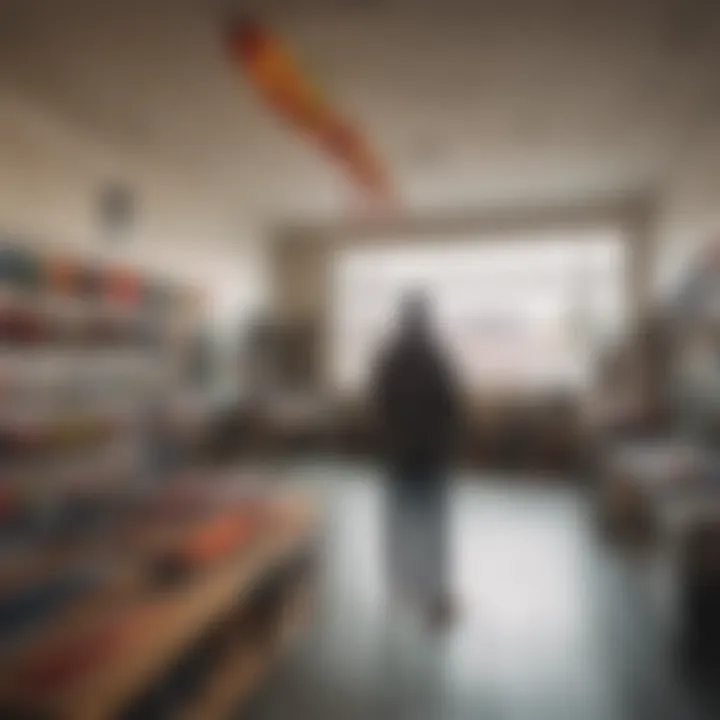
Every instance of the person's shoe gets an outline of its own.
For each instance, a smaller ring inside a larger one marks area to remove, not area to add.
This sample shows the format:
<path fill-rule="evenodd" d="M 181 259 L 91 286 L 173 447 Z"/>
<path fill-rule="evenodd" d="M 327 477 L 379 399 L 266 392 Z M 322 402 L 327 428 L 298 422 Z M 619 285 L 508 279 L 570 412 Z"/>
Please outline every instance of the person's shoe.
<path fill-rule="evenodd" d="M 451 596 L 447 595 L 439 598 L 431 603 L 428 609 L 428 622 L 431 629 L 440 631 L 448 629 L 457 619 L 458 609 L 455 600 Z"/>

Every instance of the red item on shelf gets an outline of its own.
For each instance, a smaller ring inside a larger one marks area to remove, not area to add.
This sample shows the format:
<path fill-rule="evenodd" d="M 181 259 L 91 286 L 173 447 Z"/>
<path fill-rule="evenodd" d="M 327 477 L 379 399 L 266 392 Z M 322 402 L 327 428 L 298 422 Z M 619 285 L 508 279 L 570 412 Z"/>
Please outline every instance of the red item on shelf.
<path fill-rule="evenodd" d="M 0 340 L 21 345 L 31 345 L 41 342 L 49 336 L 49 325 L 43 314 L 33 308 L 11 306 L 0 309 Z"/>
<path fill-rule="evenodd" d="M 247 513 L 243 513 L 218 520 L 201 529 L 191 540 L 186 552 L 187 559 L 194 564 L 201 564 L 212 560 L 236 548 L 251 537 L 255 528 L 254 518 Z"/>
<path fill-rule="evenodd" d="M 202 569 L 232 552 L 238 550 L 253 538 L 258 527 L 257 517 L 247 511 L 224 514 L 202 522 L 187 533 L 178 544 L 162 553 L 159 565 L 184 572 Z"/>
<path fill-rule="evenodd" d="M 63 258 L 52 258 L 46 264 L 44 269 L 45 280 L 51 291 L 61 295 L 72 295 L 77 292 L 79 268 L 77 264 Z"/>
<path fill-rule="evenodd" d="M 107 287 L 108 295 L 111 299 L 124 304 L 134 304 L 140 301 L 142 288 L 140 280 L 130 272 L 121 270 L 117 270 L 108 274 Z"/>

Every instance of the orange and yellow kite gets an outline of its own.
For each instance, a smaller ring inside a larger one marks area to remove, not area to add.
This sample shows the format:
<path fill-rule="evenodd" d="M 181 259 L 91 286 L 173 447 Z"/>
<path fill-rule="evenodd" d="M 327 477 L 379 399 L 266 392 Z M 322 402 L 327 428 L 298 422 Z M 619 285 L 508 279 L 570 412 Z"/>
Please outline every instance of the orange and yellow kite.
<path fill-rule="evenodd" d="M 353 179 L 369 197 L 386 203 L 393 198 L 387 173 L 360 133 L 337 113 L 301 71 L 277 38 L 253 20 L 239 20 L 231 23 L 228 34 L 228 41 L 231 58 L 244 72 L 269 105 L 316 141 L 347 169 Z"/>

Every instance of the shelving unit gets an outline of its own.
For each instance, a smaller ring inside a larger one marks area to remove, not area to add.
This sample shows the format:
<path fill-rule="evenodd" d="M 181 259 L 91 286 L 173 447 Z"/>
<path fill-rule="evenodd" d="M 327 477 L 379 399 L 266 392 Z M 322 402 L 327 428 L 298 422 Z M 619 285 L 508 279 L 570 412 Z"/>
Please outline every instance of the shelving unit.
<path fill-rule="evenodd" d="M 0 246 L 0 463 L 0 512 L 6 519 L 16 513 L 25 523 L 30 516 L 45 521 L 50 503 L 56 516 L 76 491 L 100 493 L 115 481 L 127 483 L 140 477 L 144 455 L 141 428 L 152 402 L 166 403 L 183 388 L 183 354 L 201 318 L 202 307 L 196 289 L 182 287 L 117 266 L 93 264 L 55 252 L 5 244 Z"/>
<path fill-rule="evenodd" d="M 316 528 L 312 509 L 238 473 L 152 463 L 159 445 L 155 435 L 158 411 L 180 444 L 182 413 L 199 405 L 187 373 L 190 349 L 203 312 L 198 293 L 121 268 L 94 265 L 16 247 L 0 246 L 0 528 L 0 625 L 13 631 L 0 644 L 0 717 L 63 720 L 106 720 L 110 718 L 225 718 L 257 684 L 287 643 L 311 588 Z"/>
<path fill-rule="evenodd" d="M 681 641 L 690 640 L 689 646 L 712 651 L 716 663 L 720 657 L 720 623 L 716 617 L 720 601 L 720 249 L 717 245 L 698 257 L 677 294 L 663 311 L 662 324 L 664 332 L 659 343 L 648 342 L 649 332 L 642 336 L 645 359 L 623 389 L 652 387 L 651 397 L 658 397 L 670 417 L 662 432 L 627 433 L 604 448 L 605 462 L 598 489 L 598 510 L 609 537 L 615 540 L 640 539 L 672 578 L 678 630 Z"/>
<path fill-rule="evenodd" d="M 294 590 L 304 587 L 291 579 L 271 600 L 258 605 L 255 596 L 295 563 L 305 561 L 312 553 L 314 539 L 312 513 L 294 507 L 291 513 L 284 513 L 271 532 L 264 532 L 253 544 L 175 588 L 154 587 L 141 572 L 118 574 L 106 589 L 64 613 L 38 641 L 26 647 L 0 679 L 0 707 L 7 718 L 14 712 L 34 713 L 37 717 L 83 719 L 121 717 L 123 711 L 132 711 L 134 701 L 143 704 L 143 692 L 152 694 L 153 688 L 183 690 L 174 685 L 173 669 L 186 653 L 200 653 L 199 645 L 207 635 L 223 641 L 203 667 L 197 670 L 199 688 L 186 700 L 187 706 L 178 717 L 219 718 L 244 695 L 285 642 L 286 612 Z M 54 656 L 78 657 L 91 651 L 72 642 L 86 637 L 96 651 L 89 665 L 58 683 L 54 665 L 62 662 Z M 191 715 L 194 707 L 223 708 L 220 714 Z M 103 645 L 107 625 L 116 631 L 116 642 Z M 265 615 L 262 621 L 248 622 L 258 611 Z"/>

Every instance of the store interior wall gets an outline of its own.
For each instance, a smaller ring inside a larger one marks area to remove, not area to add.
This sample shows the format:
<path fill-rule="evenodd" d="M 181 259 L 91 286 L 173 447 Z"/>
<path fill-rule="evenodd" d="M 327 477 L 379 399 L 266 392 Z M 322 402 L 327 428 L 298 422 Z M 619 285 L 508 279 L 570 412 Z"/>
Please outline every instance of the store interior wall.
<path fill-rule="evenodd" d="M 317 339 L 314 356 L 314 373 L 307 381 L 328 389 L 328 314 L 332 300 L 330 286 L 333 254 L 340 249 L 365 246 L 370 243 L 420 244 L 441 239 L 451 242 L 455 239 L 471 237 L 483 238 L 505 232 L 532 232 L 550 229 L 618 227 L 629 246 L 629 274 L 627 281 L 632 314 L 640 312 L 650 293 L 653 279 L 650 273 L 655 264 L 655 246 L 654 227 L 656 210 L 651 199 L 645 197 L 565 206 L 518 206 L 491 211 L 448 214 L 380 221 L 361 221 L 280 229 L 275 235 L 271 244 L 270 296 L 276 317 L 284 324 L 301 328 Z"/>
<path fill-rule="evenodd" d="M 720 126 L 708 121 L 699 123 L 695 133 L 679 144 L 676 159 L 642 196 L 563 207 L 547 207 L 529 210 L 522 204 L 500 211 L 500 216 L 529 229 L 537 228 L 547 221 L 547 216 L 570 217 L 577 213 L 593 215 L 600 221 L 616 216 L 633 217 L 627 224 L 636 252 L 630 287 L 638 313 L 647 302 L 662 301 L 672 294 L 700 248 L 720 234 Z M 329 300 L 327 282 L 329 267 L 328 254 L 334 246 L 350 243 L 367 243 L 377 227 L 371 222 L 349 221 L 335 224 L 284 226 L 270 234 L 270 274 L 268 294 L 277 315 L 285 320 L 321 329 L 323 325 L 322 315 Z M 466 232 L 492 227 L 496 213 L 492 210 L 475 209 L 470 212 L 411 218 L 392 222 L 401 241 L 415 242 L 428 233 L 437 236 L 438 228 Z M 319 350 L 318 368 L 322 362 Z"/>
<path fill-rule="evenodd" d="M 0 234 L 14 240 L 78 253 L 85 257 L 122 263 L 200 288 L 205 295 L 221 388 L 226 391 L 240 379 L 233 364 L 238 335 L 265 298 L 264 259 L 260 233 L 249 224 L 243 224 L 203 195 L 202 191 L 173 172 L 134 153 L 93 139 L 92 133 L 6 89 L 0 90 Z M 134 218 L 126 234 L 116 238 L 107 236 L 101 221 L 98 198 L 107 183 L 119 183 L 129 188 L 135 198 Z"/>
<path fill-rule="evenodd" d="M 88 255 L 124 260 L 205 287 L 216 332 L 226 373 L 231 373 L 230 346 L 234 346 L 234 332 L 270 303 L 279 317 L 323 329 L 320 317 L 328 301 L 326 290 L 328 247 L 338 243 L 367 242 L 373 224 L 353 221 L 315 225 L 285 223 L 280 226 L 243 223 L 176 173 L 143 157 L 140 149 L 114 148 L 81 126 L 5 88 L 0 88 L 0 232 L 28 241 L 77 248 Z M 641 200 L 623 201 L 641 208 L 637 236 L 655 249 L 652 253 L 642 253 L 637 269 L 660 294 L 670 291 L 697 248 L 720 228 L 720 130 L 709 124 L 687 143 L 664 179 Z M 106 182 L 122 182 L 132 189 L 137 199 L 137 219 L 128 236 L 117 242 L 103 240 L 97 209 L 98 193 Z M 444 224 L 465 231 L 485 227 L 494 213 L 475 210 L 393 222 L 399 237 L 412 241 Z M 508 213 L 517 219 L 526 214 L 521 205 Z M 588 210 L 576 205 L 569 213 Z M 545 208 L 545 212 L 560 214 L 566 212 Z M 524 225 L 536 222 L 529 216 Z M 318 365 L 323 351 L 318 348 Z"/>

